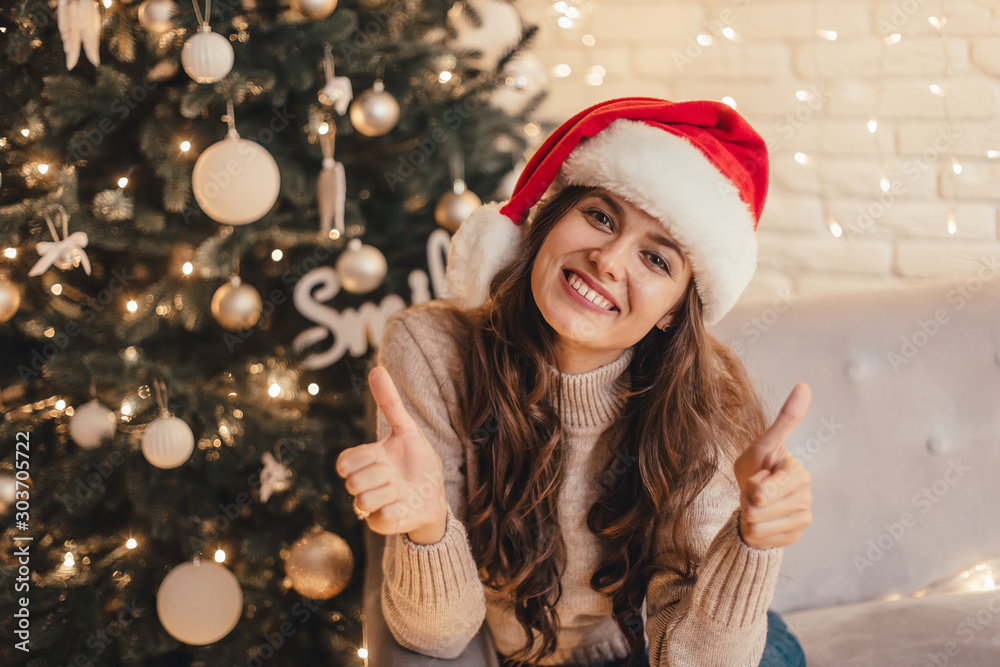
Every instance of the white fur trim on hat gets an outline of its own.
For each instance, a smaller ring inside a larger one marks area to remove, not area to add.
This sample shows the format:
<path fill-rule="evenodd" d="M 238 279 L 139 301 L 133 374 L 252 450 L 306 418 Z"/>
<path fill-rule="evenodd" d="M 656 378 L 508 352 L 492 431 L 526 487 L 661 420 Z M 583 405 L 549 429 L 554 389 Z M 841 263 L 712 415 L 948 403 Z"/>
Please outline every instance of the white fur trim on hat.
<path fill-rule="evenodd" d="M 754 231 L 755 219 L 751 207 L 741 200 L 737 186 L 709 161 L 702 152 L 687 140 L 662 129 L 636 121 L 618 119 L 595 136 L 582 142 L 563 163 L 559 176 L 566 185 L 598 186 L 619 195 L 658 220 L 681 246 L 690 262 L 704 310 L 705 324 L 714 325 L 733 306 L 748 284 L 756 269 L 757 244 Z"/>
<path fill-rule="evenodd" d="M 480 207 L 463 222 L 452 238 L 447 257 L 446 280 L 449 299 L 462 308 L 475 308 L 484 303 L 488 297 L 489 285 L 494 275 L 515 256 L 521 238 L 521 227 L 516 225 L 506 216 L 498 212 L 503 204 L 491 203 Z"/>

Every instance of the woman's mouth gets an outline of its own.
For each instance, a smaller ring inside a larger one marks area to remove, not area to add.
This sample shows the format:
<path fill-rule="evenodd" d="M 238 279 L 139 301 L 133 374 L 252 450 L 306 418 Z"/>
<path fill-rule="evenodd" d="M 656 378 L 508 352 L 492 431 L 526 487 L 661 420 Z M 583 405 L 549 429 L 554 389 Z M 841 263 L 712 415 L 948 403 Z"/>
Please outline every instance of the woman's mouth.
<path fill-rule="evenodd" d="M 567 270 L 563 270 L 563 279 L 561 282 L 568 295 L 583 306 L 591 310 L 607 314 L 619 312 L 619 309 L 606 299 L 595 291 L 589 288 L 584 281 L 571 271 Z"/>

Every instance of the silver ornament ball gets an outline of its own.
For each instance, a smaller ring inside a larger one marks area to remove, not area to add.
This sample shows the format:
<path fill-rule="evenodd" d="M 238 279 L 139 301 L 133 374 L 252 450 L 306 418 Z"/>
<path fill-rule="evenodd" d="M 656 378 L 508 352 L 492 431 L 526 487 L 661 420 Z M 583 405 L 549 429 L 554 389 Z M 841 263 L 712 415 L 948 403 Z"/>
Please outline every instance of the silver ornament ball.
<path fill-rule="evenodd" d="M 400 119 L 400 107 L 396 99 L 382 87 L 381 82 L 376 82 L 374 88 L 364 91 L 361 95 L 354 99 L 350 107 L 350 118 L 353 125 L 361 134 L 372 137 L 384 135 L 393 129 Z"/>
<path fill-rule="evenodd" d="M 370 292 L 382 284 L 387 272 L 387 262 L 383 254 L 375 247 L 363 244 L 359 239 L 352 239 L 338 259 L 336 266 L 343 288 L 349 292 L 357 294 L 362 294 Z"/>
<path fill-rule="evenodd" d="M 0 324 L 9 320 L 16 314 L 19 307 L 21 299 L 20 290 L 17 285 L 11 282 L 5 276 L 0 276 Z"/>
<path fill-rule="evenodd" d="M 145 0 L 138 9 L 138 19 L 141 26 L 150 33 L 161 34 L 176 28 L 173 18 L 177 12 L 177 6 L 173 0 Z"/>
<path fill-rule="evenodd" d="M 70 436 L 77 445 L 84 449 L 93 449 L 99 446 L 102 441 L 113 436 L 117 429 L 117 419 L 114 412 L 102 405 L 96 399 L 77 407 L 69 423 Z"/>
<path fill-rule="evenodd" d="M 460 195 L 453 192 L 447 192 L 439 199 L 435 209 L 435 218 L 439 225 L 452 232 L 456 232 L 462 223 L 477 209 L 482 205 L 481 199 L 474 193 L 469 190 L 465 190 Z"/>
<path fill-rule="evenodd" d="M 306 17 L 313 20 L 317 20 L 325 18 L 331 14 L 337 6 L 339 0 L 292 0 L 291 5 L 292 9 Z"/>
<path fill-rule="evenodd" d="M 260 294 L 254 287 L 235 279 L 223 285 L 214 293 L 211 305 L 211 312 L 220 325 L 231 331 L 243 331 L 253 326 L 259 321 L 263 306 Z"/>

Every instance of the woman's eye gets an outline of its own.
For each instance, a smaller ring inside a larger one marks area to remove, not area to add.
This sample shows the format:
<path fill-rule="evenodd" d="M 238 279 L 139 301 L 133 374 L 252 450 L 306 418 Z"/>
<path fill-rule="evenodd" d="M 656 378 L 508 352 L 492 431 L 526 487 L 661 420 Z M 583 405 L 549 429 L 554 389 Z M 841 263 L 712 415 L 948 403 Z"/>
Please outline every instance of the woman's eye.
<path fill-rule="evenodd" d="M 612 221 L 609 216 L 599 209 L 591 209 L 586 212 L 593 218 L 601 225 L 610 226 Z"/>
<path fill-rule="evenodd" d="M 663 258 L 655 254 L 651 253 L 648 255 L 652 264 L 664 270 L 669 274 L 670 273 L 669 266 Z"/>

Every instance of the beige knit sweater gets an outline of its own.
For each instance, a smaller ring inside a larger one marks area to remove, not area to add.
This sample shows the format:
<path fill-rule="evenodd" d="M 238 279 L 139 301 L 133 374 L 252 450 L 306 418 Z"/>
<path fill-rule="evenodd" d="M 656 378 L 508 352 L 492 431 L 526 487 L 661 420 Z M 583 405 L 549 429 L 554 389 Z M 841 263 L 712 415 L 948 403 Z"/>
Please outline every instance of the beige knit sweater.
<path fill-rule="evenodd" d="M 383 560 L 382 608 L 388 626 L 400 645 L 431 657 L 452 658 L 459 655 L 486 621 L 497 649 L 507 656 L 523 644 L 525 635 L 508 604 L 481 583 L 462 521 L 465 515 L 467 486 L 466 445 L 455 432 L 457 397 L 463 371 L 439 300 L 415 305 L 391 317 L 380 344 L 376 361 L 390 372 L 407 410 L 442 458 L 448 506 L 446 535 L 435 545 L 416 545 L 404 535 L 387 536 Z M 772 601 L 783 552 L 781 548 L 761 550 L 747 546 L 738 535 L 739 490 L 730 465 L 725 465 L 696 501 L 694 546 L 700 562 L 695 585 L 683 584 L 663 566 L 650 578 L 643 617 L 651 665 L 758 667 L 766 640 L 766 612 Z M 599 542 L 586 526 L 586 516 L 600 486 L 600 465 L 607 453 L 599 436 L 624 403 L 622 392 L 627 385 L 631 347 L 614 362 L 588 372 L 567 375 L 550 366 L 550 372 L 560 375 L 564 397 L 561 414 L 567 451 L 565 484 L 560 496 L 560 524 L 568 555 L 562 582 L 563 594 L 556 607 L 560 622 L 556 653 L 541 663 L 548 665 L 598 665 L 627 656 L 627 644 L 612 616 L 611 599 L 590 589 L 589 579 L 598 564 Z M 671 562 L 672 552 L 666 531 L 662 531 L 657 556 L 661 566 Z M 378 438 L 386 436 L 385 416 L 378 410 Z"/>

